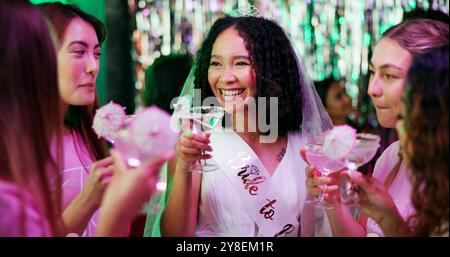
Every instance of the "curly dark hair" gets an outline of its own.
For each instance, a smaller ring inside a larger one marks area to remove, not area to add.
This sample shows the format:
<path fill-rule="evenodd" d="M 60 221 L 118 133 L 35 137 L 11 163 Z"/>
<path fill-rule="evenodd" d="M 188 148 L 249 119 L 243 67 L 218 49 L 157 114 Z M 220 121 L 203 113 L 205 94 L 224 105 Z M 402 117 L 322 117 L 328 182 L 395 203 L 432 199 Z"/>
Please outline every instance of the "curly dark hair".
<path fill-rule="evenodd" d="M 228 17 L 226 16 L 215 21 L 197 53 L 196 59 L 195 80 L 195 88 L 201 89 L 202 95 L 202 99 L 213 95 L 208 80 L 208 71 L 210 64 L 211 53 L 215 41 L 219 34 L 229 28 L 233 28 L 237 30 L 246 43 L 246 48 L 249 52 L 251 62 L 256 74 L 256 79 L 257 97 L 278 97 L 278 115 L 279 135 L 284 136 L 290 131 L 296 131 L 300 130 L 302 115 L 301 103 L 302 95 L 300 81 L 305 74 L 299 74 L 298 64 L 295 52 L 286 34 L 282 28 L 272 20 L 258 17 Z M 267 101 L 267 109 L 266 114 L 269 115 L 269 101 Z"/>
<path fill-rule="evenodd" d="M 413 228 L 415 234 L 419 236 L 448 233 L 449 211 L 449 172 L 448 167 L 449 142 L 448 127 L 449 115 L 449 47 L 447 45 L 426 54 L 416 56 L 410 69 L 408 75 L 409 84 L 404 95 L 404 102 L 405 108 L 408 112 L 404 119 L 405 132 L 407 136 L 404 148 L 407 164 L 411 170 L 413 187 L 412 200 L 417 213 L 411 217 L 409 221 Z"/>

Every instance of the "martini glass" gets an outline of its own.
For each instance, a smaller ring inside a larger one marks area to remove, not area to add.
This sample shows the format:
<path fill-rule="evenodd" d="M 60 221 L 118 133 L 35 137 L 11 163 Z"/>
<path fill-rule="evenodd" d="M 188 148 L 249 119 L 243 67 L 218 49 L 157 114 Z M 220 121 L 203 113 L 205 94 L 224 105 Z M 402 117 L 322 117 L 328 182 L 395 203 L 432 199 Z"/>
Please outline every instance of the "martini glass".
<path fill-rule="evenodd" d="M 128 167 L 132 168 L 136 168 L 142 165 L 142 161 L 137 150 L 130 147 L 128 141 L 130 136 L 127 128 L 133 121 L 133 119 L 137 116 L 135 114 L 127 115 L 122 126 L 120 130 L 116 132 L 114 138 L 110 140 L 108 140 L 114 148 L 118 149 L 121 153 Z M 164 192 L 166 188 L 166 182 L 162 180 L 157 182 L 156 187 L 157 191 Z"/>
<path fill-rule="evenodd" d="M 344 162 L 348 170 L 349 174 L 351 174 L 357 170 L 361 166 L 369 162 L 375 155 L 380 145 L 380 137 L 376 135 L 367 133 L 360 133 L 356 135 L 356 143 L 347 155 L 343 159 Z M 340 187 L 341 197 L 341 201 L 345 204 L 350 206 L 354 206 L 358 205 L 359 201 L 359 196 L 358 194 L 359 188 L 349 181 L 351 180 L 347 177 L 345 175 L 342 179 Z"/>
<path fill-rule="evenodd" d="M 198 106 L 194 107 L 191 107 L 188 112 L 184 113 L 180 118 L 181 118 L 182 127 L 184 131 L 189 131 L 195 134 L 218 130 L 221 126 L 221 122 L 223 118 L 224 114 L 224 110 L 222 107 L 214 106 Z M 189 171 L 206 172 L 217 170 L 218 166 L 214 163 L 204 160 L 197 161 L 197 162 L 190 166 Z M 202 149 L 202 154 L 205 155 L 205 153 Z"/>
<path fill-rule="evenodd" d="M 320 172 L 322 176 L 326 177 L 333 173 L 341 170 L 345 167 L 344 163 L 340 160 L 333 160 L 327 157 L 323 151 L 323 140 L 317 139 L 307 144 L 304 147 L 306 158 L 310 164 L 314 165 L 316 169 Z M 323 184 L 321 194 L 316 198 L 306 201 L 314 206 L 326 209 L 332 209 L 334 206 L 325 201 L 324 196 L 324 190 L 327 186 Z"/>

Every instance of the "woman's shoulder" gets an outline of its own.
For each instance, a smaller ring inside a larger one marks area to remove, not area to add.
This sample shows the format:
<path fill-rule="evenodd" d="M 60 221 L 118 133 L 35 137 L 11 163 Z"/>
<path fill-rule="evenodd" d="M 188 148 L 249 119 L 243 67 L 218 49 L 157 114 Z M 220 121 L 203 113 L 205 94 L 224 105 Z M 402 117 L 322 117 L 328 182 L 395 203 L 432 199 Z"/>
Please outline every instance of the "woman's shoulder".
<path fill-rule="evenodd" d="M 289 143 L 288 150 L 288 151 L 292 152 L 290 154 L 291 157 L 293 162 L 297 165 L 302 164 L 306 164 L 303 160 L 300 155 L 300 149 L 304 147 L 304 146 L 307 142 L 307 138 L 301 131 L 297 131 L 295 132 L 289 132 L 288 137 L 288 145 Z"/>
<path fill-rule="evenodd" d="M 307 138 L 305 134 L 300 130 L 298 131 L 290 131 L 288 134 L 288 139 L 295 142 L 305 144 L 307 140 Z"/>
<path fill-rule="evenodd" d="M 377 161 L 377 163 L 380 162 L 380 163 L 385 162 L 394 162 L 394 164 L 397 160 L 398 162 L 400 146 L 400 142 L 399 141 L 395 141 L 385 149 Z"/>
<path fill-rule="evenodd" d="M 85 144 L 82 138 L 82 136 L 80 132 L 74 129 L 70 129 L 69 133 L 63 135 L 63 144 L 65 145 L 80 144 L 84 146 Z"/>
<path fill-rule="evenodd" d="M 0 217 L 0 236 L 42 236 L 49 235 L 48 223 L 45 220 L 39 211 L 31 193 L 24 190 L 15 184 L 13 183 L 0 180 L 0 208 L 1 212 Z M 22 231 L 22 224 L 24 224 L 25 231 Z"/>
<path fill-rule="evenodd" d="M 398 161 L 399 159 L 399 155 L 400 145 L 399 141 L 395 141 L 385 149 L 381 155 L 377 160 L 375 164 L 373 176 L 379 178 L 377 177 L 382 177 L 382 173 L 385 173 L 390 171 Z"/>
<path fill-rule="evenodd" d="M 90 154 L 86 144 L 82 138 L 81 133 L 73 129 L 72 129 L 70 134 L 64 135 L 62 145 L 63 143 L 64 159 L 64 163 L 65 168 L 74 166 L 71 163 L 78 163 L 75 166 L 81 166 L 80 162 L 86 165 L 88 165 L 94 161 Z"/>

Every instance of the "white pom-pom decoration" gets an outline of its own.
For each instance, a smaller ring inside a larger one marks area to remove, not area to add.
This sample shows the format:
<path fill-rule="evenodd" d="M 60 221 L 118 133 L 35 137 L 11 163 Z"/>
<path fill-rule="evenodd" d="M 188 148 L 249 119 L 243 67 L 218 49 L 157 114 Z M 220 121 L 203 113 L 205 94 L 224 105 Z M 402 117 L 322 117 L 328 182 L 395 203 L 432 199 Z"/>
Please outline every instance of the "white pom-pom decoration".
<path fill-rule="evenodd" d="M 335 127 L 324 137 L 323 151 L 327 157 L 333 160 L 341 159 L 347 155 L 351 151 L 354 146 L 356 142 L 356 130 L 348 125 L 340 125 Z"/>
<path fill-rule="evenodd" d="M 111 142 L 114 142 L 114 135 L 123 125 L 126 118 L 126 115 L 124 111 L 124 107 L 111 101 L 111 102 L 103 106 L 96 111 L 93 122 L 93 128 L 95 132 L 98 136 L 103 138 Z"/>
<path fill-rule="evenodd" d="M 166 112 L 156 107 L 149 107 L 138 113 L 129 127 L 132 142 L 135 144 L 146 158 L 156 157 L 167 153 L 175 148 L 178 136 L 170 127 L 170 122 L 171 116 Z"/>
<path fill-rule="evenodd" d="M 178 135 L 171 129 L 170 122 L 171 117 L 168 113 L 157 107 L 152 106 L 144 109 L 137 113 L 127 123 L 126 128 L 116 133 L 115 142 L 115 147 L 121 154 L 127 162 L 129 166 L 136 167 L 147 160 L 164 155 L 175 150 Z"/>

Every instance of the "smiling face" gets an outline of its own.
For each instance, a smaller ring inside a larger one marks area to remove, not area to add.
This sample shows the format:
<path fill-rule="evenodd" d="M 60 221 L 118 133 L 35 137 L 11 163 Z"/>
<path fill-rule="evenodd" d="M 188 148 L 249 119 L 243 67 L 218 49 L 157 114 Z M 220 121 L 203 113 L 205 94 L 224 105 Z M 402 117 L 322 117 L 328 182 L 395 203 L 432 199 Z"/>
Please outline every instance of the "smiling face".
<path fill-rule="evenodd" d="M 397 117 L 401 108 L 401 98 L 406 81 L 407 74 L 412 62 L 412 55 L 395 41 L 388 38 L 382 38 L 374 49 L 373 54 L 369 68 L 371 74 L 368 89 L 368 93 L 372 100 L 376 110 L 378 120 L 383 127 L 394 128 L 396 123 Z"/>
<path fill-rule="evenodd" d="M 213 46 L 210 61 L 210 65 L 208 71 L 208 81 L 214 94 L 225 108 L 227 112 L 234 112 L 242 108 L 248 101 L 250 97 L 256 97 L 257 92 L 256 85 L 256 74 L 251 62 L 250 56 L 245 44 L 245 40 L 241 37 L 236 29 L 232 28 L 228 28 L 219 34 Z"/>
<path fill-rule="evenodd" d="M 60 45 L 57 56 L 58 60 L 58 74 L 60 95 L 64 103 L 71 105 L 87 105 L 91 104 L 95 101 L 96 81 L 99 70 L 99 61 L 101 48 L 95 30 L 90 24 L 79 18 L 75 18 L 70 23 L 66 29 L 64 35 L 63 40 Z"/>

